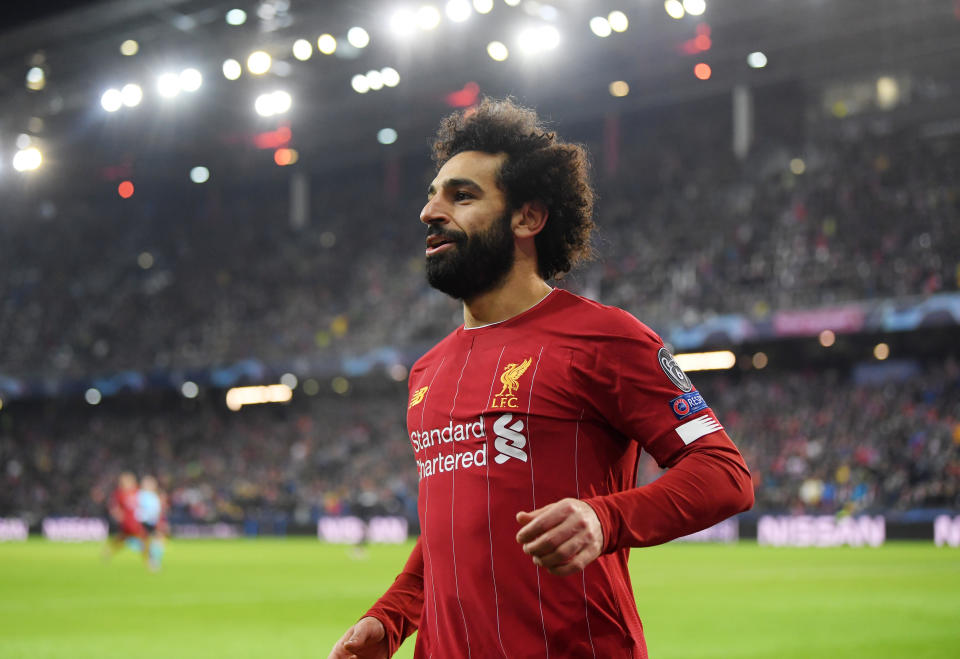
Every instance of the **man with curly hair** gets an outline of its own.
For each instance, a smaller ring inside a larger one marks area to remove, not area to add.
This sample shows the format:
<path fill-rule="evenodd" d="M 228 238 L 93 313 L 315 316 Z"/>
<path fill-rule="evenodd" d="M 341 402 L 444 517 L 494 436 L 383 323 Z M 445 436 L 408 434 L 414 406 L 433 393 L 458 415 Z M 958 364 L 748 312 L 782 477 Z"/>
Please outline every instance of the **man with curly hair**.
<path fill-rule="evenodd" d="M 387 658 L 417 629 L 415 657 L 543 657 L 640 658 L 648 655 L 628 573 L 629 548 L 655 545 L 702 529 L 752 506 L 754 492 L 745 462 L 711 410 L 654 332 L 625 311 L 591 301 L 548 284 L 590 255 L 593 203 L 587 156 L 582 146 L 561 142 L 531 111 L 508 100 L 485 99 L 475 109 L 443 119 L 433 148 L 438 169 L 419 219 L 426 227 L 426 271 L 429 284 L 463 302 L 464 323 L 417 361 L 409 374 L 408 431 L 420 476 L 418 501 L 421 535 L 401 574 L 383 596 L 337 643 L 329 657 Z M 667 472 L 652 484 L 636 487 L 639 451 L 647 450 Z"/>

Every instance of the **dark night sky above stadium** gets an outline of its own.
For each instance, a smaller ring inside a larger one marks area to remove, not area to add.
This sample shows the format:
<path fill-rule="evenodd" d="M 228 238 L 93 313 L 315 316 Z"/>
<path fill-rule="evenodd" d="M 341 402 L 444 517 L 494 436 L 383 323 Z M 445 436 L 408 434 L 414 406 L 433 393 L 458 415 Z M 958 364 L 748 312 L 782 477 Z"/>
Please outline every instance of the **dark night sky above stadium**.
<path fill-rule="evenodd" d="M 96 4 L 96 0 L 47 0 L 49 1 L 7 3 L 0 18 L 0 31 L 5 31 L 13 29 L 81 7 Z"/>

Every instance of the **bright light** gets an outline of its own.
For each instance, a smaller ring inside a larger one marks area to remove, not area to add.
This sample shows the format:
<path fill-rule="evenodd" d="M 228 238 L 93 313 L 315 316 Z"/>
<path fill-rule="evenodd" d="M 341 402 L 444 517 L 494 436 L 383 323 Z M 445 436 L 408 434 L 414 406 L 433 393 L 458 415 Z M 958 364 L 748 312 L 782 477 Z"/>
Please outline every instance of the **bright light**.
<path fill-rule="evenodd" d="M 45 73 L 42 68 L 34 66 L 27 71 L 26 78 L 26 84 L 27 88 L 36 91 L 42 90 L 45 86 L 46 82 Z"/>
<path fill-rule="evenodd" d="M 758 352 L 753 355 L 752 360 L 752 364 L 755 368 L 759 370 L 764 368 L 768 365 L 769 361 L 767 355 L 763 352 Z"/>
<path fill-rule="evenodd" d="M 486 14 L 492 11 L 494 5 L 493 0 L 473 0 L 472 4 L 475 11 L 480 14 Z"/>
<path fill-rule="evenodd" d="M 179 94 L 181 90 L 180 78 L 177 74 L 171 73 L 164 73 L 157 80 L 157 89 L 159 94 L 166 98 L 172 98 Z"/>
<path fill-rule="evenodd" d="M 706 6 L 705 0 L 683 0 L 683 7 L 687 13 L 693 16 L 700 16 L 705 12 Z"/>
<path fill-rule="evenodd" d="M 42 153 L 35 147 L 28 147 L 28 148 L 17 151 L 13 157 L 12 164 L 15 170 L 20 172 L 37 170 L 42 163 Z"/>
<path fill-rule="evenodd" d="M 103 93 L 100 100 L 102 108 L 108 112 L 115 112 L 121 108 L 123 104 L 122 95 L 121 91 L 115 88 L 110 88 Z"/>
<path fill-rule="evenodd" d="M 827 329 L 820 332 L 819 337 L 819 343 L 824 347 L 830 347 L 834 345 L 836 338 L 835 333 L 831 330 Z"/>
<path fill-rule="evenodd" d="M 732 351 L 715 351 L 713 352 L 689 353 L 683 353 L 675 355 L 675 361 L 680 368 L 685 371 L 722 370 L 733 368 L 736 362 L 736 357 Z"/>
<path fill-rule="evenodd" d="M 439 25 L 441 18 L 439 11 L 435 7 L 428 5 L 424 5 L 419 8 L 417 12 L 416 18 L 418 26 L 424 30 L 433 30 Z"/>
<path fill-rule="evenodd" d="M 873 353 L 875 358 L 882 361 L 887 359 L 890 354 L 890 349 L 888 344 L 884 343 L 880 343 L 875 346 Z"/>
<path fill-rule="evenodd" d="M 747 57 L 747 64 L 752 68 L 761 68 L 765 67 L 768 61 L 767 56 L 762 52 L 756 51 L 751 53 Z"/>
<path fill-rule="evenodd" d="M 388 87 L 395 87 L 399 84 L 400 76 L 398 72 L 393 67 L 385 67 L 379 71 L 384 85 Z"/>
<path fill-rule="evenodd" d="M 139 267 L 144 270 L 148 270 L 154 266 L 155 260 L 153 256 L 150 252 L 144 251 L 139 254 L 137 258 L 137 263 Z"/>
<path fill-rule="evenodd" d="M 179 76 L 179 83 L 182 90 L 188 92 L 193 92 L 199 89 L 202 84 L 202 75 L 197 69 L 191 68 L 187 68 L 182 71 Z"/>
<path fill-rule="evenodd" d="M 509 51 L 504 43 L 497 41 L 492 41 L 487 46 L 487 53 L 494 61 L 505 61 L 509 55 Z"/>
<path fill-rule="evenodd" d="M 520 4 L 520 0 L 504 0 L 505 4 L 509 6 L 514 7 L 518 6 Z"/>
<path fill-rule="evenodd" d="M 358 93 L 363 94 L 367 93 L 370 89 L 369 83 L 365 75 L 359 74 L 352 77 L 351 84 L 352 88 Z"/>
<path fill-rule="evenodd" d="M 375 70 L 372 70 L 367 72 L 366 76 L 369 87 L 372 90 L 377 91 L 383 88 L 384 84 L 381 73 Z"/>
<path fill-rule="evenodd" d="M 340 395 L 344 395 L 349 391 L 350 385 L 349 381 L 345 377 L 341 376 L 336 376 L 331 381 L 331 386 L 334 392 Z"/>
<path fill-rule="evenodd" d="M 361 49 L 366 47 L 370 41 L 370 36 L 364 28 L 360 27 L 351 27 L 347 34 L 347 39 L 350 44 L 356 48 Z"/>
<path fill-rule="evenodd" d="M 417 26 L 416 16 L 412 11 L 405 9 L 399 9 L 391 17 L 389 23 L 391 31 L 398 35 L 403 37 L 411 35 L 415 30 Z"/>
<path fill-rule="evenodd" d="M 459 23 L 468 20 L 473 11 L 468 0 L 449 0 L 445 7 L 445 12 L 447 16 L 452 22 Z"/>
<path fill-rule="evenodd" d="M 274 153 L 274 161 L 279 166 L 286 166 L 294 164 L 299 160 L 299 154 L 297 150 L 289 148 L 279 148 Z"/>
<path fill-rule="evenodd" d="M 190 178 L 194 183 L 201 184 L 209 180 L 210 173 L 207 167 L 203 166 L 196 166 L 191 169 L 189 174 Z"/>
<path fill-rule="evenodd" d="M 292 399 L 292 389 L 283 383 L 274 385 L 239 387 L 233 388 L 227 391 L 226 398 L 227 407 L 234 411 L 238 411 L 245 405 L 286 402 Z"/>
<path fill-rule="evenodd" d="M 128 199 L 133 196 L 135 190 L 134 185 L 131 181 L 125 180 L 120 183 L 117 188 L 119 196 L 124 199 Z"/>
<path fill-rule="evenodd" d="M 15 142 L 18 149 L 26 149 L 31 145 L 32 141 L 30 135 L 24 133 L 20 133 L 17 138 Z"/>
<path fill-rule="evenodd" d="M 664 4 L 666 12 L 672 18 L 680 20 L 679 19 L 683 18 L 685 12 L 683 4 L 678 0 L 666 0 Z"/>
<path fill-rule="evenodd" d="M 377 135 L 377 139 L 380 144 L 387 145 L 393 144 L 397 139 L 398 135 L 396 130 L 392 128 L 382 128 Z"/>
<path fill-rule="evenodd" d="M 789 164 L 790 171 L 795 175 L 801 175 L 805 172 L 806 168 L 805 162 L 799 158 L 792 158 Z"/>
<path fill-rule="evenodd" d="M 609 83 L 609 93 L 615 97 L 626 97 L 629 93 L 629 86 L 627 82 L 620 80 Z"/>
<path fill-rule="evenodd" d="M 142 88 L 138 85 L 133 83 L 129 83 L 120 90 L 120 94 L 123 105 L 130 107 L 136 107 L 142 101 L 143 95 Z"/>
<path fill-rule="evenodd" d="M 224 77 L 230 80 L 236 80 L 242 75 L 242 66 L 236 59 L 228 59 L 223 62 L 222 69 Z"/>
<path fill-rule="evenodd" d="M 712 73 L 711 67 L 705 63 L 701 62 L 696 64 L 694 68 L 694 74 L 698 79 L 703 80 L 707 80 L 711 77 Z"/>
<path fill-rule="evenodd" d="M 95 388 L 90 388 L 85 391 L 84 397 L 87 403 L 94 406 L 99 404 L 102 400 L 102 395 L 100 391 Z"/>
<path fill-rule="evenodd" d="M 254 107 L 256 112 L 261 116 L 267 117 L 285 113 L 292 107 L 292 98 L 290 94 L 281 90 L 259 95 L 255 101 Z"/>
<path fill-rule="evenodd" d="M 625 32 L 629 26 L 629 21 L 625 13 L 618 10 L 610 12 L 607 18 L 611 28 L 616 32 Z"/>
<path fill-rule="evenodd" d="M 597 16 L 590 19 L 589 25 L 592 32 L 597 36 L 603 38 L 607 37 L 613 32 L 607 18 Z"/>
<path fill-rule="evenodd" d="M 197 397 L 199 393 L 199 388 L 197 384 L 191 381 L 185 381 L 181 386 L 181 392 L 184 397 L 189 399 L 193 399 Z"/>
<path fill-rule="evenodd" d="M 120 51 L 122 55 L 127 56 L 131 56 L 136 55 L 139 50 L 139 45 L 137 41 L 132 39 L 128 39 L 123 41 L 120 47 Z"/>
<path fill-rule="evenodd" d="M 559 44 L 560 38 L 559 31 L 552 26 L 547 25 L 528 29 L 521 32 L 518 39 L 520 48 L 524 53 L 533 54 L 542 52 L 556 48 Z"/>
<path fill-rule="evenodd" d="M 231 9 L 225 14 L 225 19 L 228 24 L 234 26 L 238 26 L 243 24 L 246 22 L 247 16 L 246 12 L 241 9 Z"/>
<path fill-rule="evenodd" d="M 323 34 L 318 39 L 317 43 L 318 51 L 326 55 L 331 55 L 336 51 L 337 45 L 336 39 L 331 34 Z"/>
<path fill-rule="evenodd" d="M 307 40 L 303 39 L 297 39 L 293 44 L 292 49 L 292 53 L 297 60 L 305 61 L 311 58 L 313 51 L 312 44 Z"/>
<path fill-rule="evenodd" d="M 296 375 L 292 373 L 287 372 L 282 375 L 280 379 L 280 383 L 290 388 L 291 390 L 296 388 L 298 385 L 298 379 Z"/>
<path fill-rule="evenodd" d="M 266 73 L 270 70 L 272 63 L 272 59 L 270 55 L 263 51 L 255 51 L 248 56 L 247 63 L 247 67 L 250 72 L 255 75 L 261 75 Z"/>

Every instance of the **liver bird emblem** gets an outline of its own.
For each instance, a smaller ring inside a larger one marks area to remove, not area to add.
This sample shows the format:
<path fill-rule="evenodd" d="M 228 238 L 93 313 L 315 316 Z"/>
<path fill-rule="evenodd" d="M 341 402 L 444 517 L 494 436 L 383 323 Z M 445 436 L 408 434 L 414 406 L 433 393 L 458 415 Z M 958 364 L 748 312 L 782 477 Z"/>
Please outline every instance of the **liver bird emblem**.
<path fill-rule="evenodd" d="M 529 357 L 520 363 L 508 363 L 500 377 L 503 388 L 498 396 L 511 396 L 518 390 L 519 386 L 518 380 L 522 376 L 532 363 L 532 357 Z"/>

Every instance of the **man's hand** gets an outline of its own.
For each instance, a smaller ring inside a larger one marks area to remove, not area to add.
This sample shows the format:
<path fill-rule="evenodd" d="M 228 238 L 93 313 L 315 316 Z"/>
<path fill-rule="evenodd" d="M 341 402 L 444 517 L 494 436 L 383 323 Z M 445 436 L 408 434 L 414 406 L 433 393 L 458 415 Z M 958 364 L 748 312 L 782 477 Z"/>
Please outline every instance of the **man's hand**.
<path fill-rule="evenodd" d="M 383 625 L 379 620 L 373 617 L 364 617 L 349 629 L 337 642 L 329 655 L 328 659 L 388 659 L 388 646 Z"/>
<path fill-rule="evenodd" d="M 517 540 L 522 546 L 524 552 L 532 556 L 534 564 L 547 568 L 553 575 L 564 576 L 579 572 L 600 555 L 603 545 L 603 535 L 600 522 L 595 512 L 589 505 L 578 499 L 567 498 L 530 512 L 518 512 L 516 519 L 522 526 L 517 535 Z"/>

